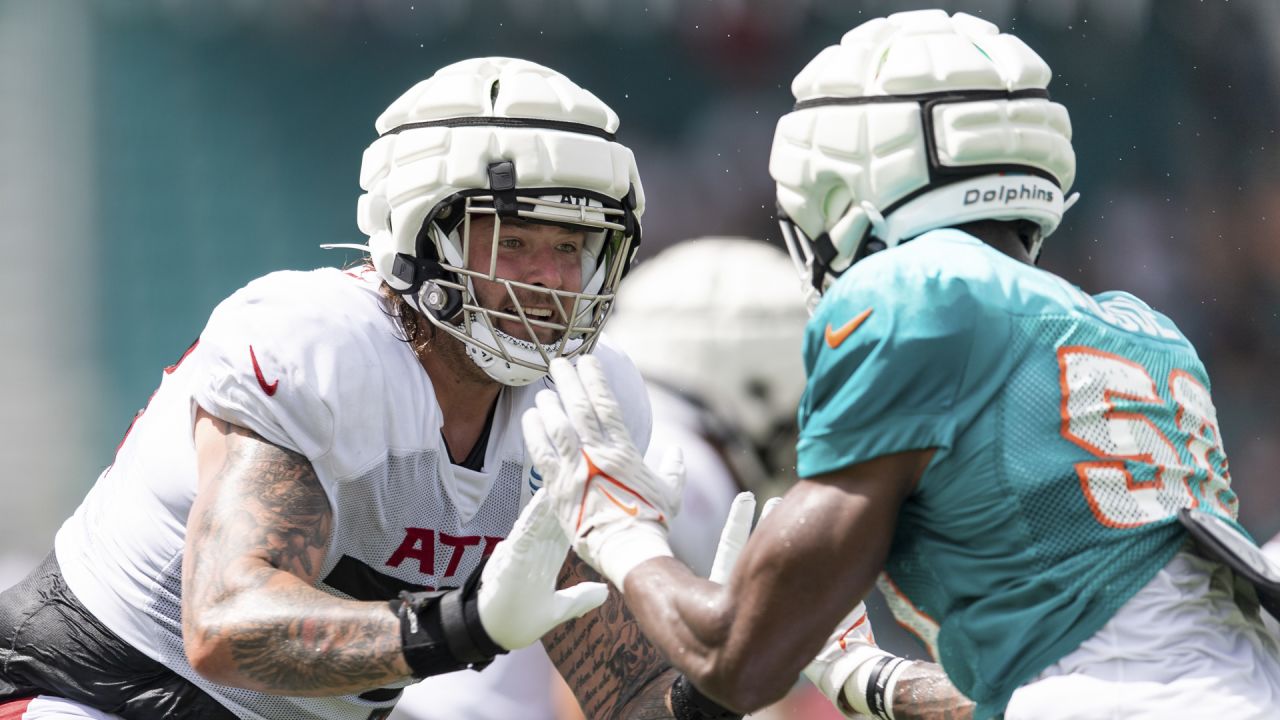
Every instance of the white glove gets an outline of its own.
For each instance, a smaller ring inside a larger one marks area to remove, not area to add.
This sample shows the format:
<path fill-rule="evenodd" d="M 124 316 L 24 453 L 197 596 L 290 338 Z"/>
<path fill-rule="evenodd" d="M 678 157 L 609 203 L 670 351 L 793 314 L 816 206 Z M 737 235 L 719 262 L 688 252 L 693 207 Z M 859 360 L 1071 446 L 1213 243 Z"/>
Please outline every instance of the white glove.
<path fill-rule="evenodd" d="M 584 582 L 559 591 L 555 589 L 556 580 L 569 549 L 569 543 L 555 518 L 548 493 L 539 491 L 521 513 L 508 537 L 497 545 L 482 572 L 477 604 L 481 624 L 494 642 L 509 650 L 519 649 L 534 642 L 551 629 L 568 620 L 579 617 L 602 604 L 608 596 L 607 584 L 595 582 Z"/>
<path fill-rule="evenodd" d="M 658 473 L 645 466 L 641 455 L 629 436 L 620 408 L 612 394 L 599 361 L 589 354 L 579 359 L 577 369 L 566 360 L 557 358 L 550 363 L 550 375 L 559 394 L 545 389 L 536 396 L 536 408 L 526 411 L 522 421 L 527 450 L 542 477 L 560 523 L 578 555 L 621 590 L 626 575 L 637 565 L 655 557 L 672 555 L 667 539 L 668 520 L 678 512 L 684 480 L 683 460 L 678 450 L 667 454 Z"/>
<path fill-rule="evenodd" d="M 756 504 L 755 495 L 748 490 L 738 494 L 732 502 L 708 577 L 710 581 L 723 585 L 727 584 L 738 559 L 750 536 Z M 761 523 L 781 500 L 779 496 L 767 501 L 762 510 L 760 519 Z"/>
<path fill-rule="evenodd" d="M 892 692 L 900 673 L 909 666 L 910 662 L 882 650 L 875 646 L 864 603 L 859 603 L 836 628 L 821 651 L 802 673 L 847 717 L 868 716 L 892 720 Z M 870 687 L 871 702 L 867 702 Z"/>
<path fill-rule="evenodd" d="M 841 622 L 817 657 L 805 668 L 804 674 L 847 717 L 892 717 L 890 704 L 893 686 L 899 673 L 909 663 L 876 647 L 864 603 L 859 603 Z M 751 522 L 755 507 L 755 496 L 750 492 L 743 492 L 733 499 L 708 580 L 726 585 L 751 532 Z M 874 714 L 868 704 L 866 689 L 880 660 L 890 659 L 875 679 L 881 691 L 876 702 L 882 706 L 882 715 Z M 782 499 L 774 498 L 765 503 L 760 519 L 761 523 Z"/>

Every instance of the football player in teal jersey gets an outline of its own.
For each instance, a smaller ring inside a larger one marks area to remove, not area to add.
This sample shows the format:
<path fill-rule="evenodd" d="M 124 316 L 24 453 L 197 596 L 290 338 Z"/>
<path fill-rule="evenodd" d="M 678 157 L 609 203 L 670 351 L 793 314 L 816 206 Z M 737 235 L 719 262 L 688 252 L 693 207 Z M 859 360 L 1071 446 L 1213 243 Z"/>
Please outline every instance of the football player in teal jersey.
<path fill-rule="evenodd" d="M 725 586 L 702 581 L 665 554 L 663 498 L 672 491 L 633 461 L 607 387 L 591 363 L 551 368 L 564 404 L 547 395 L 526 418 L 526 439 L 579 554 L 617 584 L 647 634 L 702 692 L 725 707 L 747 712 L 781 696 L 802 668 L 840 708 L 886 718 L 901 660 L 845 651 L 837 621 L 876 583 L 983 718 L 1273 718 L 1280 714 L 1280 646 L 1263 628 L 1258 604 L 1276 599 L 1262 555 L 1240 526 L 1207 374 L 1191 344 L 1171 320 L 1127 292 L 1088 294 L 1034 265 L 1042 244 L 1070 205 L 1076 165 L 1067 110 L 1048 98 L 1049 66 L 1025 44 L 977 17 L 932 10 L 896 14 L 859 25 L 811 61 L 792 83 L 797 105 L 778 123 L 771 160 L 784 234 L 812 295 L 813 311 L 804 347 L 807 387 L 799 409 L 798 483 L 754 533 Z M 1219 561 L 1193 540 L 1182 517 L 1208 519 L 1230 551 Z"/>

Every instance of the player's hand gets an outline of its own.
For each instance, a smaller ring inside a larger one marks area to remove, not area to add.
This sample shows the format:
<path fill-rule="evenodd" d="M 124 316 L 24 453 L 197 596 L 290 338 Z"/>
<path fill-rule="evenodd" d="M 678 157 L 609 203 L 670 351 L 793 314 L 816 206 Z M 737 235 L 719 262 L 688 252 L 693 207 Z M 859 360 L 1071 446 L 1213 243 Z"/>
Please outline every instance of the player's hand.
<path fill-rule="evenodd" d="M 750 536 L 756 505 L 755 494 L 749 491 L 745 491 L 738 494 L 732 502 L 719 542 L 708 578 L 710 581 L 723 585 L 727 584 L 738 559 Z M 766 501 L 761 513 L 760 522 L 762 522 L 781 500 L 779 496 Z"/>
<path fill-rule="evenodd" d="M 580 616 L 602 604 L 607 597 L 608 589 L 605 583 L 585 582 L 559 591 L 555 589 L 556 580 L 569 549 L 569 543 L 555 517 L 548 492 L 537 492 L 518 518 L 509 536 L 497 545 L 483 570 L 478 595 L 478 610 L 481 623 L 494 642 L 511 651 L 531 644 L 557 625 Z"/>
<path fill-rule="evenodd" d="M 552 360 L 549 371 L 558 392 L 543 390 L 536 396 L 536 407 L 525 412 L 523 419 L 525 442 L 535 467 L 545 480 L 544 489 L 551 497 L 557 518 L 578 555 L 622 590 L 625 575 L 638 564 L 655 557 L 672 555 L 667 539 L 668 521 L 678 512 L 684 481 L 683 460 L 678 450 L 668 454 L 657 472 L 647 467 L 632 440 L 598 359 L 586 354 L 575 367 L 565 359 Z"/>

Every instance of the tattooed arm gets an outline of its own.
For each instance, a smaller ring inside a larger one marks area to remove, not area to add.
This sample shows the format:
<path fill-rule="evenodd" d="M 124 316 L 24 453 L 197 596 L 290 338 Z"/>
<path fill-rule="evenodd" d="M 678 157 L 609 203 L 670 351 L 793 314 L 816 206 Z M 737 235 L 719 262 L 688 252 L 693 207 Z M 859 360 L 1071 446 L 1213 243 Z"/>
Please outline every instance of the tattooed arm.
<path fill-rule="evenodd" d="M 972 720 L 974 703 L 952 685 L 941 666 L 927 662 L 913 662 L 899 677 L 894 688 L 892 709 L 896 720 Z"/>
<path fill-rule="evenodd" d="M 543 637 L 543 644 L 553 662 L 572 690 L 587 718 L 616 718 L 620 720 L 666 720 L 673 717 L 668 704 L 668 692 L 676 677 L 676 672 L 642 634 L 619 594 L 615 592 L 598 610 L 560 625 Z M 575 555 L 569 554 L 557 584 L 561 587 L 586 580 L 599 581 L 600 576 Z"/>
<path fill-rule="evenodd" d="M 634 620 L 615 592 L 599 611 L 562 625 L 544 636 L 543 643 L 588 718 L 607 717 L 622 720 L 669 720 L 673 717 L 668 696 L 677 674 L 639 632 Z M 905 670 L 895 685 L 893 705 L 896 720 L 971 720 L 974 704 L 951 684 L 941 666 L 916 660 Z M 597 580 L 601 577 L 571 553 L 561 574 L 558 585 L 587 580 Z"/>
<path fill-rule="evenodd" d="M 303 456 L 273 445 L 254 433 L 198 410 L 195 431 L 200 486 L 189 516 L 183 568 L 183 633 L 186 652 L 193 667 L 203 676 L 217 683 L 275 694 L 329 696 L 360 692 L 411 677 L 402 652 L 399 621 L 386 603 L 350 601 L 331 596 L 314 588 L 330 535 L 332 513 L 312 466 Z"/>

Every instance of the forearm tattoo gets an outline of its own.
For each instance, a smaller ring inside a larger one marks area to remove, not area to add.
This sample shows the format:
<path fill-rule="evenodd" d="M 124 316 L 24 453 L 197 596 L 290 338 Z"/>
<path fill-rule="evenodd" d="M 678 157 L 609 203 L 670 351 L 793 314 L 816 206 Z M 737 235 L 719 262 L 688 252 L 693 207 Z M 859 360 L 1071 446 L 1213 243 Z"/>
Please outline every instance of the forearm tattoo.
<path fill-rule="evenodd" d="M 214 494 L 192 512 L 184 576 L 184 633 L 199 633 L 199 639 L 226 648 L 235 673 L 257 688 L 284 693 L 338 695 L 370 689 L 404 678 L 398 621 L 385 604 L 350 601 L 326 594 L 313 587 L 321 568 L 331 528 L 332 514 L 325 494 L 309 462 L 304 456 L 270 444 L 242 428 L 219 422 L 221 462 L 207 484 Z M 194 612 L 203 613 L 200 624 L 191 622 Z"/>
<path fill-rule="evenodd" d="M 672 717 L 666 706 L 666 697 L 675 674 L 663 657 L 641 633 L 638 624 L 626 608 L 621 595 L 616 589 L 611 589 L 609 599 L 598 609 L 554 629 L 542 639 L 548 653 L 577 698 L 586 717 L 644 720 Z M 559 588 L 587 580 L 602 581 L 601 577 L 571 553 L 559 579 Z"/>
<path fill-rule="evenodd" d="M 896 720 L 972 720 L 974 703 L 953 686 L 940 666 L 932 663 L 916 662 L 906 668 L 896 682 L 893 694 L 893 710 Z"/>

